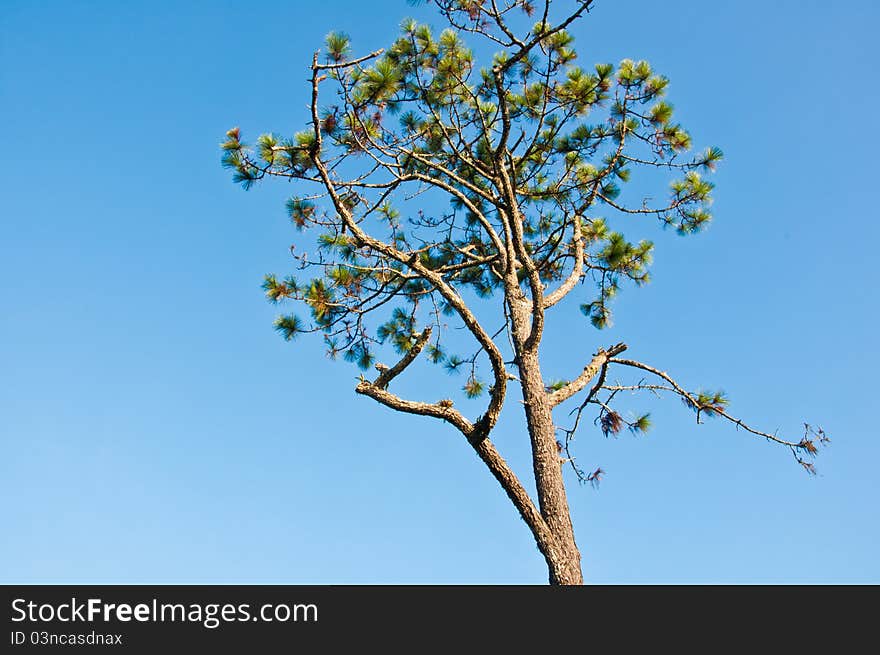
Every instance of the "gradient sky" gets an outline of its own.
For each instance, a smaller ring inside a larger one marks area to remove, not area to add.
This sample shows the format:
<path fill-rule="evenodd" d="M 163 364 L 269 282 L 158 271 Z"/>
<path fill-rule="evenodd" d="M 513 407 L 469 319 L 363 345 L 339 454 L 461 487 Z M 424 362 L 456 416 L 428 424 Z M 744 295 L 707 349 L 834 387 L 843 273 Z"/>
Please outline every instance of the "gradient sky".
<path fill-rule="evenodd" d="M 276 310 L 265 302 L 259 284 L 267 271 L 285 272 L 292 233 L 282 207 L 290 187 L 272 183 L 244 193 L 220 167 L 218 143 L 233 124 L 249 135 L 300 130 L 305 119 L 306 65 L 330 29 L 348 30 L 360 53 L 385 44 L 404 15 L 440 19 L 405 2 L 38 2 L 6 0 L 0 19 L 0 123 L 2 130 L 0 230 L 0 583 L 543 583 L 547 572 L 529 531 L 459 434 L 433 421 L 397 415 L 353 393 L 357 369 L 327 361 L 317 338 L 286 344 L 271 329 Z M 788 452 L 712 420 L 699 427 L 677 400 L 648 404 L 656 427 L 645 437 L 604 438 L 592 425 L 578 437 L 579 462 L 608 471 L 598 491 L 570 481 L 569 497 L 589 583 L 880 582 L 876 411 L 877 330 L 877 132 L 872 123 L 878 102 L 876 30 L 880 12 L 875 2 L 599 2 L 573 30 L 583 63 L 645 57 L 672 80 L 669 97 L 697 144 L 722 146 L 727 157 L 716 177 L 715 221 L 705 234 L 685 239 L 657 230 L 653 283 L 620 293 L 614 329 L 599 334 L 577 313 L 559 314 L 544 351 L 547 378 L 571 376 L 599 346 L 625 339 L 632 355 L 670 372 L 688 386 L 724 387 L 732 399 L 731 411 L 762 427 L 798 439 L 802 420 L 824 426 L 834 442 L 816 461 L 819 477 L 806 476 Z M 525 432 L 514 395 L 496 438 L 498 448 L 524 477 L 530 473 Z M 409 379 L 398 388 L 416 396 L 422 382 Z"/>

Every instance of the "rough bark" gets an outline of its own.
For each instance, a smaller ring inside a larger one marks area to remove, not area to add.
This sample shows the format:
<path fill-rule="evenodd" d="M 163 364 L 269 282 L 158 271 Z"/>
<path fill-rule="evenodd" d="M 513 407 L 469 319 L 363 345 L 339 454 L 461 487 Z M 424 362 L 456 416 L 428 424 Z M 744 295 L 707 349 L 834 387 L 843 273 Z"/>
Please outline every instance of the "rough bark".
<path fill-rule="evenodd" d="M 562 472 L 562 461 L 559 455 L 550 404 L 540 369 L 536 352 L 524 352 L 520 358 L 519 368 L 526 420 L 532 448 L 533 462 L 540 512 L 559 543 L 562 559 L 558 562 L 547 561 L 552 584 L 583 584 L 580 553 L 575 540 Z"/>
<path fill-rule="evenodd" d="M 540 368 L 538 349 L 540 341 L 531 338 L 534 334 L 534 324 L 533 301 L 525 297 L 518 289 L 510 285 L 508 289 L 508 304 L 510 308 L 512 333 L 528 431 L 531 444 L 533 464 L 540 513 L 555 538 L 559 548 L 560 557 L 553 561 L 545 556 L 549 571 L 550 584 L 578 585 L 583 583 L 580 552 L 576 544 L 562 472 L 562 462 L 558 450 L 550 395 L 547 391 Z"/>

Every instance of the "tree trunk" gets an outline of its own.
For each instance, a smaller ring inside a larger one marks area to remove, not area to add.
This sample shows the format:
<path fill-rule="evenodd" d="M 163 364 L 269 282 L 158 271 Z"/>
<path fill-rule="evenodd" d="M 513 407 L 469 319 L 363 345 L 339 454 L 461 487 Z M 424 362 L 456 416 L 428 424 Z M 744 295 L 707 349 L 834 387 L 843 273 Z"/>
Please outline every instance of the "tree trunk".
<path fill-rule="evenodd" d="M 562 557 L 560 562 L 547 559 L 550 584 L 583 584 L 580 553 L 576 544 L 566 494 L 550 404 L 540 369 L 537 353 L 525 352 L 520 355 L 519 370 L 527 423 L 533 455 L 533 462 L 540 512 L 558 541 Z"/>
<path fill-rule="evenodd" d="M 580 553 L 575 540 L 562 472 L 562 463 L 557 445 L 556 434 L 550 401 L 541 372 L 538 353 L 539 342 L 529 342 L 532 326 L 532 303 L 510 282 L 507 291 L 507 300 L 511 315 L 511 330 L 523 399 L 528 432 L 530 437 L 533 460 L 533 467 L 539 503 L 539 510 L 557 543 L 555 557 L 550 557 L 548 552 L 543 549 L 549 572 L 550 584 L 583 585 Z M 534 537 L 540 542 L 539 534 Z"/>

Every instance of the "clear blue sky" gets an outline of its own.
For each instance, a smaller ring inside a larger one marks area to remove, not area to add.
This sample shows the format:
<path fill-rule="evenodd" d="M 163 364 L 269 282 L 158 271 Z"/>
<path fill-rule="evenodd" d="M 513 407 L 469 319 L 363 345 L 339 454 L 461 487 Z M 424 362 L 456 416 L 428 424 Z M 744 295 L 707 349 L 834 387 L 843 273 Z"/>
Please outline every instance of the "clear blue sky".
<path fill-rule="evenodd" d="M 326 31 L 343 28 L 363 51 L 383 45 L 404 15 L 432 16 L 399 0 L 373 2 L 8 2 L 0 18 L 0 115 L 4 145 L 0 233 L 0 582 L 191 583 L 542 583 L 546 569 L 523 522 L 460 437 L 435 422 L 397 415 L 353 393 L 357 370 L 327 361 L 316 339 L 286 345 L 271 329 L 276 309 L 265 303 L 259 285 L 265 271 L 284 271 L 292 233 L 282 211 L 287 185 L 267 185 L 245 194 L 219 165 L 219 141 L 237 123 L 248 133 L 299 130 L 304 120 L 306 63 Z M 727 155 L 716 180 L 715 222 L 705 234 L 685 239 L 658 231 L 653 284 L 621 293 L 613 330 L 599 334 L 574 312 L 555 327 L 557 336 L 582 331 L 584 361 L 599 346 L 626 339 L 633 355 L 671 372 L 690 386 L 724 387 L 734 410 L 760 426 L 798 438 L 802 419 L 824 426 L 834 441 L 816 462 L 821 475 L 810 479 L 785 451 L 714 422 L 699 426 L 676 400 L 650 407 L 656 427 L 647 437 L 606 439 L 594 429 L 578 437 L 580 462 L 609 472 L 598 492 L 571 481 L 569 494 L 588 581 L 600 583 L 667 582 L 880 582 L 876 411 L 878 242 L 876 32 L 880 11 L 873 2 L 599 2 L 574 31 L 584 60 L 648 59 L 672 80 L 669 97 L 698 144 L 720 145 Z M 517 404 L 511 403 L 496 444 L 523 476 L 530 470 Z M 551 338 L 545 350 L 548 377 L 565 377 L 580 367 Z M 708 276 L 715 292 L 695 291 Z M 419 380 L 401 387 L 417 393 Z"/>

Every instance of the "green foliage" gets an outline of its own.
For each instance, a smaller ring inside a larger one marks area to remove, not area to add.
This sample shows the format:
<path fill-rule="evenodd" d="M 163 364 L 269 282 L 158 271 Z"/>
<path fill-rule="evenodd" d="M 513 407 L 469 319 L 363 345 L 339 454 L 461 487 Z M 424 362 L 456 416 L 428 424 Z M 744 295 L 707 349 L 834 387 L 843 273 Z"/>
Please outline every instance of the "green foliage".
<path fill-rule="evenodd" d="M 350 41 L 350 37 L 346 34 L 342 32 L 331 32 L 326 36 L 325 41 L 328 61 L 338 62 L 342 61 L 348 57 L 351 51 Z"/>
<path fill-rule="evenodd" d="M 465 362 L 459 357 L 455 355 L 451 355 L 446 357 L 446 359 L 444 363 L 444 367 L 448 373 L 458 373 Z"/>
<path fill-rule="evenodd" d="M 312 280 L 303 296 L 303 300 L 310 307 L 313 318 L 318 326 L 325 327 L 331 325 L 338 306 L 335 301 L 335 296 L 333 288 L 328 286 L 324 279 L 317 278 Z"/>
<path fill-rule="evenodd" d="M 415 327 L 415 318 L 413 314 L 409 313 L 398 307 L 393 310 L 391 319 L 378 327 L 377 332 L 377 336 L 382 343 L 389 339 L 392 342 L 396 351 L 401 354 L 408 352 L 411 348 L 415 339 L 414 331 Z"/>
<path fill-rule="evenodd" d="M 446 359 L 446 355 L 442 349 L 438 346 L 433 344 L 429 344 L 427 348 L 427 355 L 429 359 L 432 363 L 437 364 L 443 363 Z"/>
<path fill-rule="evenodd" d="M 459 339 L 440 341 L 441 334 L 462 325 L 461 311 L 424 271 L 429 271 L 469 304 L 510 294 L 504 280 L 513 280 L 527 299 L 539 288 L 549 292 L 573 274 L 578 248 L 582 249 L 581 272 L 570 294 L 595 328 L 611 325 L 613 299 L 626 286 L 648 283 L 654 244 L 625 234 L 651 218 L 685 236 L 703 230 L 710 222 L 713 185 L 703 176 L 714 171 L 724 154 L 714 146 L 689 157 L 693 137 L 677 120 L 673 104 L 666 97 L 670 81 L 642 59 L 584 65 L 575 46 L 574 28 L 552 12 L 546 18 L 525 0 L 510 0 L 503 20 L 513 20 L 513 11 L 532 18 L 500 25 L 488 4 L 475 0 L 435 1 L 447 25 L 441 30 L 407 18 L 384 51 L 363 57 L 355 55 L 348 34 L 330 32 L 315 72 L 317 99 L 304 129 L 292 134 L 262 133 L 251 146 L 242 140 L 239 128 L 230 129 L 221 145 L 222 163 L 246 190 L 268 176 L 295 182 L 295 191 L 285 205 L 290 222 L 314 243 L 290 249 L 299 268 L 310 272 L 299 280 L 267 275 L 262 286 L 269 301 L 305 304 L 311 317 L 309 326 L 292 316 L 279 318 L 275 328 L 288 340 L 303 331 L 321 332 L 329 353 L 368 369 L 381 348 L 407 354 L 423 326 L 433 326 L 435 339 L 425 350 L 429 361 L 456 373 L 466 362 L 473 371 L 483 353 L 456 355 Z M 613 435 L 623 426 L 640 433 L 650 424 L 647 415 L 628 425 L 609 414 L 602 429 Z M 672 177 L 668 192 L 642 192 L 659 174 Z M 464 386 L 466 396 L 481 395 L 486 387 L 471 374 Z M 722 401 L 712 397 L 698 400 L 699 411 L 710 414 Z M 504 30 L 528 24 L 514 40 Z M 495 54 L 480 62 L 487 44 Z"/>
<path fill-rule="evenodd" d="M 718 162 L 720 162 L 723 157 L 723 153 L 721 149 L 716 147 L 708 147 L 699 161 L 701 166 L 712 172 L 716 170 Z"/>
<path fill-rule="evenodd" d="M 363 342 L 357 342 L 344 351 L 344 359 L 357 365 L 362 370 L 367 370 L 374 364 L 375 358 L 367 345 Z"/>
<path fill-rule="evenodd" d="M 240 184 L 245 190 L 249 189 L 258 178 L 258 173 L 256 169 L 246 161 L 242 154 L 247 145 L 240 140 L 240 129 L 236 127 L 229 130 L 226 134 L 227 140 L 220 145 L 223 152 L 221 163 L 225 168 L 229 168 L 233 170 L 233 182 Z"/>
<path fill-rule="evenodd" d="M 306 227 L 307 223 L 312 217 L 316 209 L 315 204 L 308 200 L 297 198 L 291 198 L 286 203 L 286 208 L 289 216 L 294 225 L 300 230 Z"/>
<path fill-rule="evenodd" d="M 262 285 L 267 297 L 271 302 L 276 303 L 281 300 L 294 297 L 299 290 L 297 281 L 293 276 L 289 276 L 280 283 L 274 274 L 267 274 Z"/>
<path fill-rule="evenodd" d="M 389 57 L 381 58 L 373 67 L 366 70 L 355 89 L 353 99 L 356 105 L 383 105 L 388 102 L 400 87 L 402 75 L 400 71 Z M 352 125 L 358 125 L 354 121 Z"/>
<path fill-rule="evenodd" d="M 284 316 L 280 316 L 275 320 L 274 325 L 275 329 L 282 335 L 285 340 L 290 341 L 296 337 L 301 332 L 305 330 L 300 319 L 295 315 L 286 315 Z"/>
<path fill-rule="evenodd" d="M 611 310 L 605 303 L 603 298 L 589 303 L 585 303 L 580 305 L 581 312 L 589 318 L 592 325 L 598 329 L 603 329 L 611 326 Z"/>
<path fill-rule="evenodd" d="M 479 380 L 472 375 L 467 381 L 463 387 L 463 391 L 467 397 L 472 399 L 481 396 L 485 390 L 485 383 Z"/>
<path fill-rule="evenodd" d="M 650 429 L 652 424 L 650 418 L 650 414 L 645 414 L 638 417 L 636 420 L 629 424 L 629 429 L 635 434 L 642 434 L 646 432 Z"/>
<path fill-rule="evenodd" d="M 711 417 L 715 416 L 724 411 L 729 404 L 729 400 L 723 391 L 718 391 L 712 392 L 703 390 L 699 390 L 691 395 L 693 400 L 685 397 L 683 400 L 686 405 L 700 414 Z"/>

